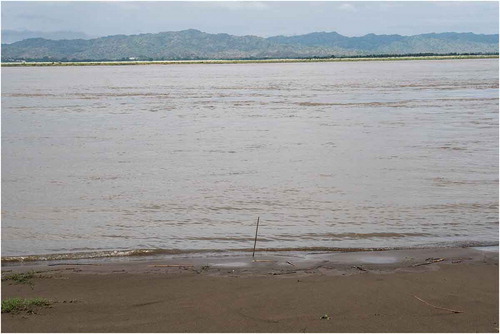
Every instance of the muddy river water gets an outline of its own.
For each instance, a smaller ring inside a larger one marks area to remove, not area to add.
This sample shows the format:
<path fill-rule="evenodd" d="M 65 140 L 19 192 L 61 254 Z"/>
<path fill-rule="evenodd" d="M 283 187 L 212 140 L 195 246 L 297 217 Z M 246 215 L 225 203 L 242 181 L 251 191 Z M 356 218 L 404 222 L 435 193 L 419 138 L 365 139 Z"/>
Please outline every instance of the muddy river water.
<path fill-rule="evenodd" d="M 252 249 L 256 218 L 260 216 L 259 247 L 271 249 L 405 247 L 473 245 L 498 245 L 498 107 L 498 59 L 473 60 L 387 61 L 265 64 L 218 64 L 2 68 L 2 256 L 124 251 L 141 249 L 186 250 Z"/>

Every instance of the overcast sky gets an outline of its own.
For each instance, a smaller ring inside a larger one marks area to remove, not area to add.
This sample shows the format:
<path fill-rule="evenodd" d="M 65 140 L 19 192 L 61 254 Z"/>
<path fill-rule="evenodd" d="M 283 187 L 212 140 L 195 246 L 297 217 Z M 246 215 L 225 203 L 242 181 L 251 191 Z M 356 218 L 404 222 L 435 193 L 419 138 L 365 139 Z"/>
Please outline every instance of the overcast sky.
<path fill-rule="evenodd" d="M 221 1 L 217 2 L 87 2 L 26 2 L 2 1 L 1 6 L 2 29 L 42 31 L 46 32 L 59 31 L 71 31 L 82 32 L 94 36 L 122 34 L 154 33 L 164 31 L 176 31 L 192 28 L 211 33 L 227 33 L 235 35 L 255 35 L 264 37 L 276 35 L 290 35 L 303 34 L 318 31 L 334 31 L 347 36 L 361 36 L 369 33 L 410 35 L 433 32 L 468 32 L 492 34 L 499 31 L 499 5 L 498 1 L 488 2 L 393 2 L 388 1 L 360 2 L 341 2 L 337 1 L 319 2 L 252 2 Z"/>

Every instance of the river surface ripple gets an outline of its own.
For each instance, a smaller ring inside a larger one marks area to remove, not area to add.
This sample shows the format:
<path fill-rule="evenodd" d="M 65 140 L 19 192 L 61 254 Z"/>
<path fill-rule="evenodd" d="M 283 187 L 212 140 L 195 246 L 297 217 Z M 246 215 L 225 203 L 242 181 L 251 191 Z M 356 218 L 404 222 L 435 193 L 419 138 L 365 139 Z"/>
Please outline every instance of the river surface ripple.
<path fill-rule="evenodd" d="M 260 216 L 258 248 L 333 247 L 337 248 L 406 247 L 498 244 L 498 106 L 498 59 L 464 60 L 313 63 L 110 66 L 2 68 L 2 256 L 142 249 L 219 250 L 252 248 L 256 218 Z"/>

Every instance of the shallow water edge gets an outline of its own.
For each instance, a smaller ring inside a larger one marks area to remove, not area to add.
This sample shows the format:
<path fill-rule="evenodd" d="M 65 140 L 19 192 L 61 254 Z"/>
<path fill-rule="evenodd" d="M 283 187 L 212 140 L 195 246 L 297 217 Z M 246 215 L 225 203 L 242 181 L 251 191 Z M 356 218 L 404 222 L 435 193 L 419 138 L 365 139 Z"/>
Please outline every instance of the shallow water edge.
<path fill-rule="evenodd" d="M 30 263 L 59 263 L 64 260 L 79 261 L 124 262 L 149 261 L 177 258 L 186 258 L 207 260 L 219 257 L 226 258 L 239 258 L 237 257 L 249 258 L 253 251 L 252 247 L 242 249 L 151 249 L 141 249 L 85 252 L 53 254 L 18 256 L 5 256 L 1 258 L 2 265 Z M 290 248 L 259 248 L 255 249 L 257 256 L 276 256 L 280 257 L 292 255 L 293 256 L 306 257 L 312 254 L 336 255 L 341 254 L 357 254 L 369 252 L 414 251 L 434 249 L 443 250 L 443 251 L 457 249 L 473 249 L 483 252 L 494 252 L 498 253 L 498 243 L 466 243 L 444 246 L 432 246 L 410 247 L 360 248 L 316 247 Z"/>

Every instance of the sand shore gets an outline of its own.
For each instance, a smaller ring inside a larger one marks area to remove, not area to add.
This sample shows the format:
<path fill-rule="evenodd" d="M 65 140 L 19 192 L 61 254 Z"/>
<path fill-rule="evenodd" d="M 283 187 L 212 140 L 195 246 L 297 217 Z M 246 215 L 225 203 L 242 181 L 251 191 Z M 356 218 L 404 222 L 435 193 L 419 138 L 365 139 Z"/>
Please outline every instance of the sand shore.
<path fill-rule="evenodd" d="M 36 270 L 31 286 L 2 279 L 2 300 L 13 297 L 43 297 L 52 301 L 51 307 L 37 309 L 35 314 L 19 313 L 2 313 L 2 332 L 498 332 L 499 309 L 498 268 L 498 246 L 495 251 L 469 248 L 453 248 L 344 253 L 293 253 L 273 254 L 259 253 L 254 263 L 249 255 L 200 257 L 182 257 L 68 261 L 47 263 L 15 264 L 2 264 L 2 277 L 14 273 Z M 445 309 L 457 310 L 463 313 L 454 313 Z"/>

